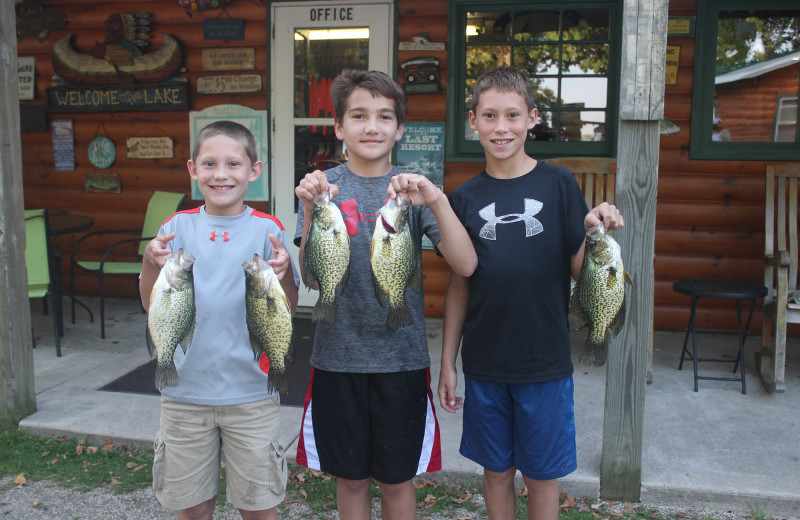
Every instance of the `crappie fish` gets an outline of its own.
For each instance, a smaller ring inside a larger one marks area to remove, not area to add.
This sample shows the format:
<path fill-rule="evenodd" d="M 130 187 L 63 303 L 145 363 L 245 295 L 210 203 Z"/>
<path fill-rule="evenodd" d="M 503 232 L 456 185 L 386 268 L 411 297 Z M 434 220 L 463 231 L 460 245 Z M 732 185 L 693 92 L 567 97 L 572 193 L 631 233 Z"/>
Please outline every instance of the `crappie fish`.
<path fill-rule="evenodd" d="M 191 344 L 195 326 L 195 306 L 192 268 L 195 258 L 180 248 L 166 263 L 161 270 L 151 292 L 147 319 L 146 336 L 148 351 L 151 356 L 156 355 L 158 360 L 155 377 L 155 385 L 160 390 L 168 386 L 175 386 L 178 382 L 178 374 L 173 360 L 176 347 L 179 343 L 185 355 Z"/>
<path fill-rule="evenodd" d="M 606 362 L 609 336 L 617 336 L 625 320 L 625 282 L 631 283 L 629 275 L 624 271 L 620 247 L 614 239 L 605 233 L 603 223 L 587 231 L 584 261 L 569 303 L 569 323 L 576 330 L 588 325 L 589 333 L 584 349 L 578 360 L 584 365 L 601 366 Z"/>
<path fill-rule="evenodd" d="M 336 306 L 335 299 L 344 289 L 348 280 L 350 257 L 350 240 L 340 211 L 337 206 L 330 201 L 330 194 L 326 192 L 315 197 L 314 204 L 303 256 L 303 283 L 310 288 L 316 283 L 319 288 L 319 298 L 312 312 L 312 318 L 315 323 L 321 319 L 328 323 L 336 322 Z"/>
<path fill-rule="evenodd" d="M 256 253 L 252 258 L 243 263 L 246 280 L 246 320 L 250 337 L 251 347 L 263 370 L 268 373 L 268 388 L 285 394 L 288 389 L 288 381 L 286 373 L 286 361 L 291 359 L 292 334 L 293 328 L 290 304 L 277 276 L 270 265 Z"/>
<path fill-rule="evenodd" d="M 391 199 L 379 210 L 370 248 L 370 259 L 373 276 L 373 284 L 376 296 L 382 307 L 389 297 L 389 311 L 386 324 L 391 329 L 409 325 L 413 322 L 405 297 L 407 287 L 411 286 L 420 294 L 422 290 L 422 274 L 420 256 L 413 242 L 408 217 L 409 203 L 398 194 L 397 201 Z"/>

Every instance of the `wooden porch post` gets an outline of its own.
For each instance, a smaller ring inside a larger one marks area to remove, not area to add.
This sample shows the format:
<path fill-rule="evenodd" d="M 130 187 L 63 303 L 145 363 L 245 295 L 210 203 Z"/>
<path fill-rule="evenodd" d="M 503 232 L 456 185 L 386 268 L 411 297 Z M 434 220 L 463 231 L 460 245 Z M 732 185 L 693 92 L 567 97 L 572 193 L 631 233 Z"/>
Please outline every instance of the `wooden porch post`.
<path fill-rule="evenodd" d="M 0 2 L 0 283 L 0 430 L 15 429 L 21 419 L 36 411 L 30 317 L 25 262 L 24 211 L 17 69 L 17 50 L 14 2 Z"/>
<path fill-rule="evenodd" d="M 634 282 L 628 289 L 626 323 L 609 353 L 607 375 L 600 481 L 600 494 L 603 499 L 612 500 L 639 501 L 641 484 L 642 440 L 645 381 L 652 330 L 653 304 L 653 265 L 660 121 L 663 117 L 668 0 L 624 0 L 624 9 L 620 90 L 620 112 L 617 155 L 616 202 L 626 221 L 625 228 L 616 234 L 622 249 L 624 263 Z"/>

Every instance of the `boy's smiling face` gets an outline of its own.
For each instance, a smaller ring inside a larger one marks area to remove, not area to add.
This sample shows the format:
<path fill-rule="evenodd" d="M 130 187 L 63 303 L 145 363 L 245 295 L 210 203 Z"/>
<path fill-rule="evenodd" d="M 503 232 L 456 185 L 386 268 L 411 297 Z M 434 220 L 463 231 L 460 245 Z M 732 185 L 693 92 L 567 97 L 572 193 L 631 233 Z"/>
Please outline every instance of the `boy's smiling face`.
<path fill-rule="evenodd" d="M 237 141 L 225 135 L 217 135 L 205 140 L 202 144 L 197 156 L 196 162 L 189 160 L 187 164 L 191 178 L 198 182 L 198 187 L 205 200 L 206 211 L 211 215 L 226 216 L 236 216 L 244 210 L 244 195 L 248 185 L 259 177 L 263 168 L 263 162 L 251 163 L 244 147 Z"/>
<path fill-rule="evenodd" d="M 528 131 L 534 127 L 537 121 L 538 110 L 534 108 L 529 110 L 522 95 L 514 91 L 502 91 L 492 87 L 480 93 L 479 104 L 469 112 L 470 127 L 478 132 L 478 136 L 487 156 L 497 160 L 503 160 L 515 158 L 525 155 L 524 144 L 526 140 Z"/>
<path fill-rule="evenodd" d="M 403 136 L 403 124 L 398 124 L 394 101 L 380 95 L 376 97 L 368 90 L 361 88 L 355 88 L 348 98 L 346 109 L 342 121 L 336 121 L 334 126 L 337 138 L 344 141 L 348 152 L 348 159 L 356 162 L 361 161 L 369 163 L 384 160 L 388 163 L 391 151 L 397 141 Z"/>

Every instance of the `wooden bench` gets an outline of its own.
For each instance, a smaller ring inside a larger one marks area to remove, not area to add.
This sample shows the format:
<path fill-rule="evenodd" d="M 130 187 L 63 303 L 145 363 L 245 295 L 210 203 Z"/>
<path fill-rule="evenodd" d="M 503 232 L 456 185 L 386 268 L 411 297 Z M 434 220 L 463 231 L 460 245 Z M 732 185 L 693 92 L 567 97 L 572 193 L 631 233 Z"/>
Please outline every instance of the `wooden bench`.
<path fill-rule="evenodd" d="M 615 204 L 615 191 L 616 159 L 604 157 L 568 157 L 562 158 L 543 159 L 550 164 L 567 168 L 573 173 L 584 195 L 587 205 L 591 209 L 605 201 L 611 204 Z"/>
<path fill-rule="evenodd" d="M 798 179 L 800 175 L 800 164 L 767 165 L 765 192 L 765 261 L 764 284 L 770 291 L 765 299 L 762 323 L 762 344 L 760 356 L 760 376 L 765 387 L 770 392 L 783 392 L 785 388 L 784 374 L 787 328 L 787 323 L 800 323 L 800 304 L 792 303 L 790 299 L 798 289 Z"/>

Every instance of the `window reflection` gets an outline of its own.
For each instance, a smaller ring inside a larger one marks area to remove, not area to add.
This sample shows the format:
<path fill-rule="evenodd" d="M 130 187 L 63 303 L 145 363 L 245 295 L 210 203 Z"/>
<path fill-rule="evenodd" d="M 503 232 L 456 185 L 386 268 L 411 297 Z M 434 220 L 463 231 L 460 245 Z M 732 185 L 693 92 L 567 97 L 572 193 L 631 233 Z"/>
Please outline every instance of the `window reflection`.
<path fill-rule="evenodd" d="M 715 77 L 715 100 L 712 118 L 712 141 L 783 142 L 798 142 L 797 122 L 798 106 L 797 100 L 800 87 L 800 10 L 754 10 L 750 11 L 719 11 Z"/>

